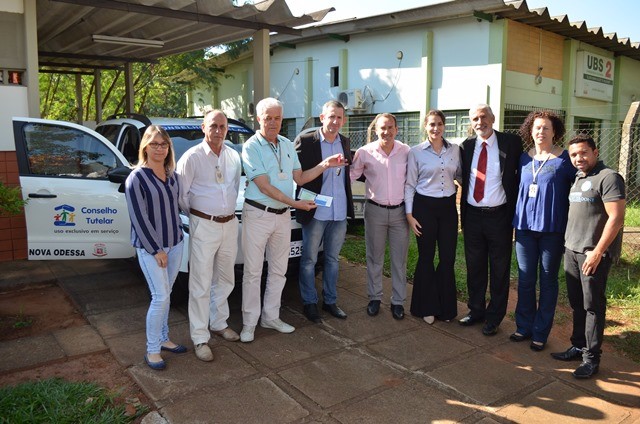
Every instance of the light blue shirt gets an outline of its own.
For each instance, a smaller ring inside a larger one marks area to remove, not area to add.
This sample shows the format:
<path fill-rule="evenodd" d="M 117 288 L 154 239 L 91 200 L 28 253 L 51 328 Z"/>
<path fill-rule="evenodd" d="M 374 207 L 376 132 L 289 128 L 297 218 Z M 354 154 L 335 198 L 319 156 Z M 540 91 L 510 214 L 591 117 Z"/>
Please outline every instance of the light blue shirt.
<path fill-rule="evenodd" d="M 288 206 L 288 205 L 271 198 L 261 192 L 253 180 L 257 177 L 265 175 L 269 178 L 269 183 L 289 197 L 294 197 L 294 190 L 293 171 L 301 169 L 300 163 L 292 142 L 286 138 L 278 135 L 278 142 L 276 148 L 266 139 L 258 132 L 243 144 L 242 157 L 244 168 L 248 183 L 245 193 L 245 198 L 255 201 L 269 207 L 280 209 Z"/>
<path fill-rule="evenodd" d="M 411 148 L 407 163 L 407 176 L 405 186 L 405 209 L 407 213 L 412 213 L 413 200 L 416 192 L 424 196 L 439 198 L 450 197 L 456 193 L 455 179 L 460 180 L 461 176 L 461 170 L 459 146 L 445 141 L 439 155 L 433 148 L 429 140 Z"/>
<path fill-rule="evenodd" d="M 320 194 L 332 197 L 333 199 L 331 206 L 327 207 L 318 206 L 315 211 L 314 218 L 321 221 L 341 221 L 347 219 L 347 212 L 345 168 L 340 167 L 338 168 L 330 168 L 324 171 L 322 176 L 323 180 L 322 187 Z M 332 155 L 340 153 L 344 155 L 344 152 L 339 134 L 336 138 L 333 143 L 329 143 L 323 136 L 322 131 L 318 131 L 320 135 L 320 142 L 323 160 Z"/>

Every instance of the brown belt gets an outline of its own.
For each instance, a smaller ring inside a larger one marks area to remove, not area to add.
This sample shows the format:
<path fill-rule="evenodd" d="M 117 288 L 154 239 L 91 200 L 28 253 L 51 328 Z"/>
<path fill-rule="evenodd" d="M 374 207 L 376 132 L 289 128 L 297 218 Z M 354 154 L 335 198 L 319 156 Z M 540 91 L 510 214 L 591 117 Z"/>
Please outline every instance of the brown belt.
<path fill-rule="evenodd" d="M 190 210 L 190 214 L 194 215 L 201 218 L 219 223 L 225 223 L 235 218 L 235 214 L 233 214 L 226 216 L 212 216 L 191 208 Z"/>

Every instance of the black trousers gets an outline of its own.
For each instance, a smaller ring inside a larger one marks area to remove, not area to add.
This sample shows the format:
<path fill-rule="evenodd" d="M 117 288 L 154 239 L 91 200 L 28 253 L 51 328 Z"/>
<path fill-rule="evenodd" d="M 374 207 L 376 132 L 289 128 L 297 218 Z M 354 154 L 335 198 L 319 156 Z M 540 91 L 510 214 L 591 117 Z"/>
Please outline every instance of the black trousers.
<path fill-rule="evenodd" d="M 413 287 L 411 306 L 410 310 L 411 314 L 419 317 L 434 316 L 442 320 L 450 320 L 456 317 L 457 313 L 456 287 L 454 269 L 457 242 L 458 226 L 458 216 L 455 201 L 455 195 L 445 198 L 438 198 L 423 196 L 417 193 L 414 195 L 413 215 L 421 225 L 421 237 L 416 237 L 419 257 L 416 266 Z M 434 264 L 436 244 L 438 248 L 438 266 Z"/>
<path fill-rule="evenodd" d="M 606 284 L 611 264 L 610 256 L 603 257 L 594 274 L 587 276 L 580 271 L 586 255 L 565 248 L 564 263 L 568 297 L 573 311 L 573 328 L 571 341 L 574 346 L 580 348 L 588 348 L 587 357 L 598 364 L 600 358 L 605 326 L 606 300 Z"/>
<path fill-rule="evenodd" d="M 509 291 L 510 272 L 513 238 L 512 218 L 509 214 L 506 206 L 485 210 L 467 205 L 464 232 L 465 255 L 467 270 L 467 285 L 469 298 L 468 305 L 471 315 L 474 319 L 485 320 L 489 323 L 499 325 L 506 314 Z M 488 285 L 490 293 L 490 300 L 487 306 L 485 297 Z"/>

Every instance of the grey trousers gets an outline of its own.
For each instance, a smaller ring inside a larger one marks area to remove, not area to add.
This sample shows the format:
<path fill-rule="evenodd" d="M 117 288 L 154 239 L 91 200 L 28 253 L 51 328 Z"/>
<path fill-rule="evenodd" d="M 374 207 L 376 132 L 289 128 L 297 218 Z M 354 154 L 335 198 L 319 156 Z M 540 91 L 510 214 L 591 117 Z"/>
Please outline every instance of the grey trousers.
<path fill-rule="evenodd" d="M 391 305 L 403 305 L 406 298 L 406 281 L 407 259 L 409 240 L 409 228 L 406 216 L 404 205 L 393 209 L 388 209 L 366 202 L 364 209 L 367 274 L 367 287 L 369 300 L 381 300 L 383 295 L 382 276 L 386 243 L 388 238 L 390 253 L 392 286 Z"/>

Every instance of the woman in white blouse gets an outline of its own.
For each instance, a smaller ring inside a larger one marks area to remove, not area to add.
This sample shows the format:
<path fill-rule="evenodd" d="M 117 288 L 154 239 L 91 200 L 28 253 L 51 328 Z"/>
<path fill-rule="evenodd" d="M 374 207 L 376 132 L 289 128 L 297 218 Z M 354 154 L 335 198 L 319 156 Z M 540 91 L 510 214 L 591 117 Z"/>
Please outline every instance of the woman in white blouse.
<path fill-rule="evenodd" d="M 429 324 L 433 324 L 436 318 L 445 321 L 449 321 L 457 316 L 457 301 L 454 268 L 458 230 L 458 216 L 456 206 L 456 189 L 455 180 L 461 178 L 461 171 L 459 147 L 443 139 L 445 118 L 444 114 L 438 110 L 431 110 L 426 115 L 424 124 L 428 137 L 426 141 L 412 148 L 409 154 L 407 166 L 407 178 L 405 186 L 405 200 L 407 220 L 411 229 L 416 236 L 419 256 L 415 271 L 411 306 L 410 311 L 412 315 L 421 317 Z M 436 267 L 434 263 L 437 244 L 439 261 Z"/>

